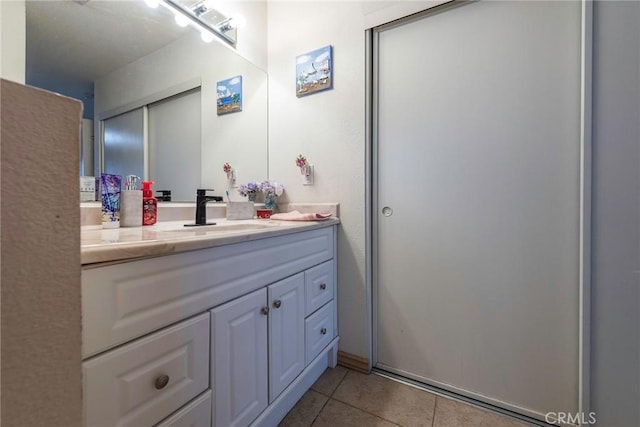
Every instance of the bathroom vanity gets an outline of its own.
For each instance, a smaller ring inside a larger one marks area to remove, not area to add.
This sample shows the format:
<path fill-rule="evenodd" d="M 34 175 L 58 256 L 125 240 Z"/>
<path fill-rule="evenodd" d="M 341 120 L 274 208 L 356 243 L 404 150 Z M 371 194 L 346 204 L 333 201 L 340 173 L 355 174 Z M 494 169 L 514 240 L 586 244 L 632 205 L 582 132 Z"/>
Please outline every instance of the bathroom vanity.
<path fill-rule="evenodd" d="M 338 344 L 336 298 L 336 218 L 325 221 L 302 223 L 264 220 L 242 221 L 218 221 L 218 225 L 199 228 L 184 228 L 182 222 L 168 222 L 149 227 L 113 230 L 82 230 L 83 389 L 84 401 L 84 422 L 86 426 L 275 426 L 329 365 L 336 366 Z"/>

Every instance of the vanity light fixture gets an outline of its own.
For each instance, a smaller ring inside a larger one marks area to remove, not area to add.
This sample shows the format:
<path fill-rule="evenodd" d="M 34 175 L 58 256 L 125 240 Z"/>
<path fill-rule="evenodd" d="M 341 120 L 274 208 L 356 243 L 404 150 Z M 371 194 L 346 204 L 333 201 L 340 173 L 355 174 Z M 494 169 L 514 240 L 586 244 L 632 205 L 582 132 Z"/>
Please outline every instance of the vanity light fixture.
<path fill-rule="evenodd" d="M 242 29 L 246 24 L 246 19 L 243 15 L 239 14 L 229 18 L 228 18 L 221 22 L 217 25 L 218 30 L 224 33 L 230 31 L 234 29 Z"/>
<path fill-rule="evenodd" d="M 212 0 L 204 0 L 202 1 L 197 3 L 191 8 L 194 15 L 198 16 L 199 17 L 212 10 L 213 10 L 213 5 L 214 1 Z"/>
<path fill-rule="evenodd" d="M 210 43 L 213 41 L 214 37 L 214 35 L 209 31 L 205 30 L 201 30 L 201 39 L 206 43 Z"/>
<path fill-rule="evenodd" d="M 175 13 L 175 21 L 178 26 L 182 27 L 186 27 L 189 23 L 189 19 L 182 14 L 180 13 Z"/>
<path fill-rule="evenodd" d="M 149 7 L 156 7 L 160 4 L 174 13 L 176 23 L 183 27 L 190 25 L 198 30 L 201 34 L 202 41 L 210 42 L 217 36 L 233 46 L 235 46 L 236 42 L 237 28 L 243 28 L 246 23 L 246 19 L 240 14 L 228 18 L 212 7 L 214 2 L 213 0 L 203 0 L 195 3 L 191 0 L 144 0 Z"/>

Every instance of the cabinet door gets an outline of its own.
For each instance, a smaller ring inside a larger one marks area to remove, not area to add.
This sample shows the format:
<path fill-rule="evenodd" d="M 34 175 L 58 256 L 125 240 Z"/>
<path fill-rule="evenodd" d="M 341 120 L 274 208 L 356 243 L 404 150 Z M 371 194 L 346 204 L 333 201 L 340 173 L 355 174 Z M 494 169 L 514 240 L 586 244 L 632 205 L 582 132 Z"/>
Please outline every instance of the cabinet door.
<path fill-rule="evenodd" d="M 304 368 L 305 359 L 304 342 L 305 281 L 303 272 L 293 276 L 271 285 L 268 288 L 269 305 L 270 309 L 269 318 L 269 400 L 271 404 L 278 396 Z"/>
<path fill-rule="evenodd" d="M 213 365 L 211 382 L 215 397 L 213 415 L 216 426 L 247 426 L 266 408 L 268 399 L 267 334 L 267 291 L 263 288 L 211 310 L 212 316 L 212 349 Z"/>

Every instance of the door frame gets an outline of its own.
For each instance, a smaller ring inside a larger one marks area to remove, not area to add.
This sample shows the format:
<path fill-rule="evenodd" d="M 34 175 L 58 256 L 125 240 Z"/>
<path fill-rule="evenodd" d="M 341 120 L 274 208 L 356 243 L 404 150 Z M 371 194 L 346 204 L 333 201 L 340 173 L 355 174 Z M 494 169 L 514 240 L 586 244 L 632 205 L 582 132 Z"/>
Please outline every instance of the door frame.
<path fill-rule="evenodd" d="M 592 66 L 593 44 L 593 2 L 588 0 L 578 0 L 581 4 L 581 51 L 580 70 L 581 74 L 580 97 L 580 180 L 579 258 L 578 365 L 578 412 L 587 416 L 591 410 L 590 401 L 591 269 L 591 215 L 592 193 Z M 378 322 L 378 273 L 378 225 L 377 214 L 379 207 L 378 202 L 378 132 L 377 89 L 379 83 L 377 79 L 378 43 L 380 32 L 462 5 L 468 2 L 441 2 L 423 11 L 365 30 L 365 136 L 366 140 L 365 153 L 365 174 L 366 210 L 365 214 L 366 236 L 365 246 L 366 250 L 367 315 L 369 319 L 369 369 L 374 368 L 378 362 Z"/>

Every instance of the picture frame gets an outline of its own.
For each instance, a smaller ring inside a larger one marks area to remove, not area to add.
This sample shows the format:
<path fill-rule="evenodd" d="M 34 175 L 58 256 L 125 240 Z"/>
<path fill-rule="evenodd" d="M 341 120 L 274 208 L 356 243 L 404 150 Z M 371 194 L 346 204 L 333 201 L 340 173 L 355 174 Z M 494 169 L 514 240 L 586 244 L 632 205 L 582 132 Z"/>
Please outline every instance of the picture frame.
<path fill-rule="evenodd" d="M 332 45 L 328 45 L 321 48 L 296 56 L 296 96 L 301 97 L 333 88 L 333 65 L 332 61 L 333 53 L 333 49 Z"/>
<path fill-rule="evenodd" d="M 239 75 L 217 82 L 216 86 L 217 90 L 217 115 L 223 115 L 242 111 L 243 95 L 242 75 Z"/>

